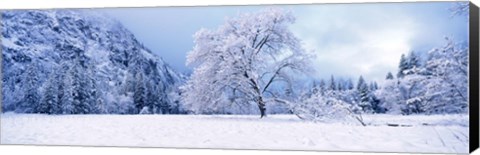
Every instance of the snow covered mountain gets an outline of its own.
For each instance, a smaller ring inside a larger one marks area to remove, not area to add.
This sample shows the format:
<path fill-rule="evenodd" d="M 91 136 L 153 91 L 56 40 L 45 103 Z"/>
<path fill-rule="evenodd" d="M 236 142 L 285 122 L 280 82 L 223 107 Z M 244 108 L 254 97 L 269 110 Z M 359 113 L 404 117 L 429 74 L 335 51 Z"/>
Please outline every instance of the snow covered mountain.
<path fill-rule="evenodd" d="M 183 76 L 175 71 L 158 56 L 153 53 L 136 40 L 135 36 L 118 22 L 101 13 L 90 10 L 16 10 L 14 11 L 2 11 L 1 16 L 2 74 L 2 92 L 3 96 L 2 103 L 3 111 L 13 111 L 25 113 L 74 114 L 101 113 L 119 113 L 123 114 L 150 113 L 178 113 L 177 88 L 184 80 Z"/>

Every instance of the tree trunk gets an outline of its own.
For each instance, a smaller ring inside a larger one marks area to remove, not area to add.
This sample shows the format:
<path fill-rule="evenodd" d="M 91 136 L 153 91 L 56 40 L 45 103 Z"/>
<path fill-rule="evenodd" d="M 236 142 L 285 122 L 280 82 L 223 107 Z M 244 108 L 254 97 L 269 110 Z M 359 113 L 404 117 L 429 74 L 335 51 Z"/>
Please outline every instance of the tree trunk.
<path fill-rule="evenodd" d="M 266 117 L 266 109 L 265 104 L 262 97 L 259 97 L 258 101 L 257 102 L 260 112 L 261 116 L 260 118 Z"/>

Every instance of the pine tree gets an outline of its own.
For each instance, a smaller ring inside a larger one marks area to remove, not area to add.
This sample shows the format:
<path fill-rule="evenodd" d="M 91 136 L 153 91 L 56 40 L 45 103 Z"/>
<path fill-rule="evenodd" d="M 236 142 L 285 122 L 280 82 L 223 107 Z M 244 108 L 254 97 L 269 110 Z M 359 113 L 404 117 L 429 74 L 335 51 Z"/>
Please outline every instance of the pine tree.
<path fill-rule="evenodd" d="M 24 97 L 17 107 L 16 111 L 18 112 L 31 113 L 37 113 L 38 111 L 39 102 L 41 97 L 39 94 L 38 90 L 40 82 L 39 83 L 38 71 L 37 73 L 38 67 L 37 62 L 33 61 L 32 61 L 26 69 L 24 75 L 25 83 L 24 85 L 25 89 L 25 93 Z"/>
<path fill-rule="evenodd" d="M 146 105 L 146 95 L 147 91 L 145 86 L 144 77 L 143 73 L 140 72 L 136 74 L 136 76 L 135 89 L 133 97 L 135 106 L 137 111 L 136 113 L 140 112 Z"/>
<path fill-rule="evenodd" d="M 408 60 L 408 65 L 409 63 L 408 69 L 416 68 L 420 68 L 421 66 L 420 60 L 416 53 L 412 51 L 412 52 L 409 53 Z"/>
<path fill-rule="evenodd" d="M 326 90 L 326 84 L 324 80 L 322 78 L 319 83 L 319 90 L 322 95 L 323 95 Z"/>
<path fill-rule="evenodd" d="M 337 90 L 341 91 L 344 90 L 344 87 L 342 83 L 343 83 L 343 80 L 338 80 L 337 85 Z"/>
<path fill-rule="evenodd" d="M 52 72 L 54 73 L 51 73 L 47 81 L 44 82 L 44 86 L 45 90 L 42 99 L 38 108 L 38 112 L 40 113 L 53 114 L 59 114 L 60 112 L 60 107 L 58 97 L 58 84 L 55 78 L 56 76 L 56 72 Z"/>
<path fill-rule="evenodd" d="M 360 99 L 359 104 L 359 105 L 365 113 L 370 111 L 372 107 L 370 102 L 371 100 L 370 95 L 370 91 L 368 87 L 368 84 L 363 82 L 359 87 L 358 91 Z"/>
<path fill-rule="evenodd" d="M 149 113 L 157 113 L 162 112 L 161 107 L 162 107 L 161 103 L 163 102 L 161 95 L 162 93 L 159 92 L 159 88 L 158 84 L 155 83 L 154 80 L 149 80 L 148 84 L 146 87 L 146 99 L 146 106 L 148 107 L 149 111 Z"/>
<path fill-rule="evenodd" d="M 360 76 L 357 83 L 357 87 L 356 87 L 359 92 L 360 90 L 365 83 L 365 81 L 363 77 L 364 76 Z"/>
<path fill-rule="evenodd" d="M 316 81 L 313 81 L 312 92 L 311 93 L 312 95 L 315 94 L 319 93 L 319 87 Z"/>
<path fill-rule="evenodd" d="M 66 64 L 62 64 L 62 68 L 66 70 L 65 74 L 63 75 L 62 76 L 63 80 L 59 81 L 62 83 L 59 86 L 58 90 L 59 90 L 58 98 L 61 104 L 61 108 L 62 114 L 72 114 L 74 113 L 73 98 L 74 91 L 72 86 L 73 80 L 73 75 L 70 74 L 71 67 Z"/>
<path fill-rule="evenodd" d="M 346 86 L 347 89 L 350 90 L 354 89 L 354 85 L 351 79 L 348 79 Z"/>
<path fill-rule="evenodd" d="M 408 61 L 404 54 L 402 54 L 401 57 L 399 65 L 399 69 L 397 74 L 397 78 L 403 78 L 405 74 L 404 72 L 408 69 L 409 65 Z"/>
<path fill-rule="evenodd" d="M 332 91 L 337 90 L 337 88 L 335 80 L 333 75 L 332 74 L 329 82 L 329 88 L 328 86 L 329 90 L 334 90 Z"/>
<path fill-rule="evenodd" d="M 91 65 L 87 65 L 86 72 L 87 73 L 85 79 L 86 77 L 87 85 L 88 89 L 86 90 L 88 94 L 87 97 L 87 101 L 86 101 L 89 107 L 89 113 L 98 113 L 97 104 L 98 104 L 97 101 L 100 100 L 100 92 L 97 87 L 97 83 L 96 74 L 97 69 L 93 65 L 89 64 Z"/>
<path fill-rule="evenodd" d="M 378 84 L 374 81 L 372 82 L 371 82 L 369 86 L 371 88 L 368 88 L 372 91 L 374 91 L 378 89 Z"/>
<path fill-rule="evenodd" d="M 86 65 L 87 64 L 85 56 L 77 52 L 77 56 L 74 61 L 75 62 L 68 74 L 72 76 L 73 81 L 71 86 L 73 91 L 73 100 L 72 104 L 74 108 L 73 110 L 73 114 L 88 114 L 93 112 L 92 105 L 92 90 L 94 90 L 94 88 L 92 88 L 91 80 L 89 77 L 92 75 L 87 75 L 88 71 Z"/>
<path fill-rule="evenodd" d="M 394 77 L 392 73 L 390 72 L 389 71 L 386 77 L 386 80 L 390 80 L 394 79 Z"/>
<path fill-rule="evenodd" d="M 375 106 L 377 106 L 380 102 L 378 99 L 374 98 L 372 91 L 373 93 L 375 86 L 375 85 L 373 82 L 369 84 L 364 80 L 363 76 L 360 76 L 357 85 L 358 101 L 358 105 L 361 107 L 364 112 L 375 112 Z"/>
<path fill-rule="evenodd" d="M 420 68 L 422 67 L 420 61 L 419 57 L 413 52 L 414 51 L 410 52 L 406 59 L 407 59 L 407 64 L 403 69 L 403 76 L 407 75 L 416 74 L 420 74 Z"/>
<path fill-rule="evenodd" d="M 96 112 L 94 113 L 103 114 L 109 114 L 109 110 L 107 105 L 105 104 L 107 104 L 104 99 L 103 96 L 104 96 L 103 93 L 99 92 L 97 92 L 96 95 L 97 95 L 96 99 L 95 110 Z"/>

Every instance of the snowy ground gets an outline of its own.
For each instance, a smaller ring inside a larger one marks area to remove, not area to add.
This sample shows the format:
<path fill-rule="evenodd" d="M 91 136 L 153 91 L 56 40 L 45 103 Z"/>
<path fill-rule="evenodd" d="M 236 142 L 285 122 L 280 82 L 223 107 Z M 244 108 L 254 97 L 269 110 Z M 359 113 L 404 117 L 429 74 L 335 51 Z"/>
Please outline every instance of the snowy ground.
<path fill-rule="evenodd" d="M 454 153 L 468 153 L 468 115 L 434 116 L 408 116 L 374 115 L 364 116 L 369 126 L 349 125 L 338 123 L 317 123 L 301 121 L 294 116 L 286 115 L 271 115 L 267 118 L 261 119 L 256 116 L 196 116 L 174 115 L 62 115 L 58 116 L 42 115 L 10 114 L 1 114 L 1 144 L 33 144 L 66 145 L 124 146 L 211 148 L 271 149 L 290 150 L 320 150 L 343 151 L 373 151 L 396 152 L 431 152 Z M 401 124 L 405 127 L 392 127 L 385 124 Z"/>

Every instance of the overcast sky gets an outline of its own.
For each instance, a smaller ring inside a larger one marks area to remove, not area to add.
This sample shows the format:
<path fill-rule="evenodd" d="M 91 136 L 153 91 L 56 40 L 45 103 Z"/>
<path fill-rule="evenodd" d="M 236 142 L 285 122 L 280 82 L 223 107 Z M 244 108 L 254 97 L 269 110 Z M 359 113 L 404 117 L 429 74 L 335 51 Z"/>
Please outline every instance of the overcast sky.
<path fill-rule="evenodd" d="M 386 3 L 352 4 L 295 5 L 277 5 L 293 12 L 297 19 L 296 23 L 290 27 L 292 32 L 301 39 L 304 47 L 308 50 L 314 50 L 317 56 L 313 64 L 317 72 L 313 75 L 320 78 L 327 78 L 332 74 L 338 77 L 355 79 L 361 74 L 369 80 L 383 80 L 387 72 L 396 73 L 400 55 L 413 50 L 423 52 L 442 45 L 446 36 L 462 41 L 468 41 L 468 22 L 466 17 L 456 16 L 452 17 L 448 9 L 452 6 L 453 2 L 437 2 L 435 3 Z M 150 8 L 128 8 L 108 9 L 102 10 L 122 23 L 145 45 L 162 58 L 173 67 L 181 72 L 187 72 L 192 69 L 185 65 L 185 55 L 193 48 L 193 40 L 192 35 L 201 28 L 215 29 L 224 22 L 227 17 L 234 17 L 239 13 L 257 11 L 269 6 L 217 6 L 213 7 L 172 7 Z"/>

